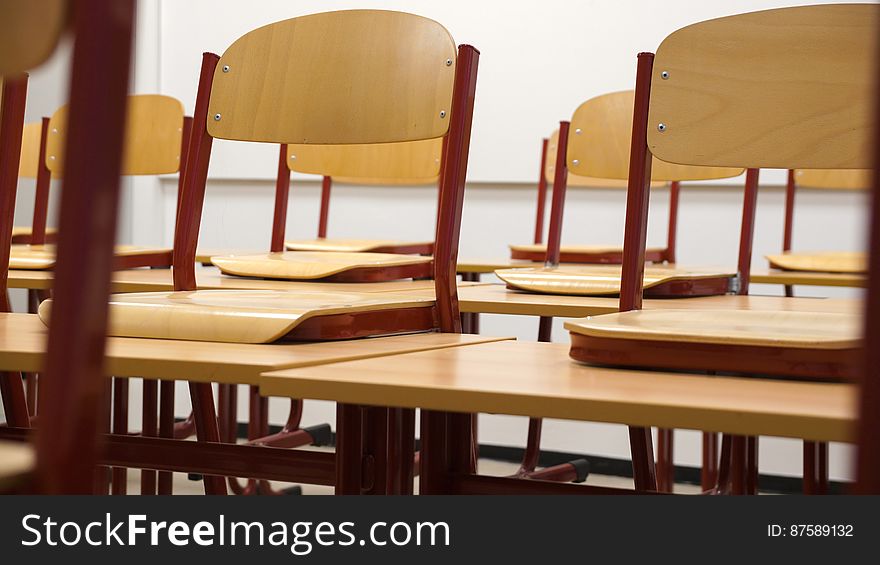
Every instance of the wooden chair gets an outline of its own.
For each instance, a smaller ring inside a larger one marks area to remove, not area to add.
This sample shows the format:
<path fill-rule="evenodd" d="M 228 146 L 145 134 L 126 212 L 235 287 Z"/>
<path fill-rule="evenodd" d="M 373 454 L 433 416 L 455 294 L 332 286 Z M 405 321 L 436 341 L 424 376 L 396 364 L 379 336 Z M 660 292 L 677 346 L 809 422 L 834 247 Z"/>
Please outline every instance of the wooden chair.
<path fill-rule="evenodd" d="M 534 239 L 532 244 L 510 244 L 511 259 L 543 262 L 546 257 L 547 246 L 544 242 L 544 225 L 547 187 L 553 183 L 559 133 L 558 129 L 542 141 L 539 175 Z M 622 257 L 622 247 L 611 245 L 560 245 L 560 263 L 619 264 Z M 646 251 L 646 261 L 675 263 L 675 242 L 678 206 L 679 182 L 651 182 L 651 188 L 660 188 L 669 185 L 670 193 L 670 203 L 667 236 L 667 244 L 665 248 L 653 248 Z M 569 172 L 566 182 L 567 186 L 590 189 L 599 189 L 603 188 L 622 189 L 626 188 L 626 181 L 617 179 L 603 179 L 576 175 Z"/>
<path fill-rule="evenodd" d="M 798 188 L 830 190 L 868 190 L 871 185 L 871 171 L 863 169 L 835 170 L 798 169 L 788 171 L 786 194 L 782 253 L 765 256 L 771 268 L 793 271 L 862 274 L 867 270 L 865 253 L 848 251 L 796 252 L 792 251 L 795 196 Z M 793 296 L 793 289 L 791 285 L 786 285 L 786 296 Z"/>
<path fill-rule="evenodd" d="M 560 126 L 548 239 L 544 254 L 545 268 L 500 269 L 495 272 L 510 288 L 550 294 L 615 295 L 620 292 L 621 268 L 615 265 L 561 265 L 561 232 L 567 179 L 577 176 L 626 180 L 629 173 L 628 147 L 634 94 L 629 90 L 600 96 L 584 102 L 576 111 L 570 124 L 564 121 Z M 646 274 L 645 286 L 651 296 L 659 297 L 682 296 L 703 296 L 728 292 L 737 273 L 716 268 L 688 269 L 670 265 L 651 268 Z M 653 181 L 670 182 L 727 178 L 741 175 L 742 168 L 690 167 L 655 161 L 656 167 L 652 177 Z M 609 263 L 618 262 L 622 255 L 611 248 L 604 248 L 585 254 L 576 254 L 570 258 L 593 263 L 600 262 Z M 651 259 L 674 259 L 674 247 L 677 200 L 677 193 L 674 198 L 670 219 L 670 245 L 664 250 L 653 250 Z M 742 217 L 744 225 L 753 223 L 754 205 L 747 197 Z M 570 126 L 574 134 L 569 136 Z"/>
<path fill-rule="evenodd" d="M 45 148 L 43 144 L 44 134 L 48 126 L 48 118 L 43 118 L 42 122 L 37 122 L 25 124 L 23 131 L 19 171 L 19 178 L 27 178 L 36 180 L 33 219 L 31 226 L 14 226 L 12 234 L 12 244 L 31 244 L 40 245 L 47 242 L 54 242 L 58 230 L 46 227 L 45 223 L 48 209 L 50 173 L 45 165 Z M 35 232 L 38 237 L 33 238 Z"/>
<path fill-rule="evenodd" d="M 116 295 L 111 299 L 112 335 L 125 336 L 253 343 L 298 340 L 329 340 L 418 331 L 460 332 L 456 282 L 456 262 L 475 87 L 478 51 L 464 44 L 457 49 L 447 30 L 432 20 L 404 13 L 369 10 L 355 10 L 310 15 L 270 24 L 240 37 L 221 57 L 208 53 L 203 60 L 174 245 L 174 292 Z M 212 141 L 214 137 L 243 141 L 329 145 L 387 143 L 442 138 L 447 148 L 441 175 L 441 193 L 433 271 L 437 297 L 429 299 L 390 294 L 323 293 L 295 291 L 196 291 L 194 261 Z M 191 384 L 197 435 L 202 442 L 220 440 L 210 385 Z M 226 492 L 222 481 L 212 480 L 205 484 L 210 492 Z M 47 320 L 54 305 L 48 300 L 40 306 L 40 316 Z M 300 80 L 320 70 L 322 81 Z M 404 92 L 398 88 L 402 81 L 416 86 Z M 289 76 L 299 77 L 292 88 Z"/>
<path fill-rule="evenodd" d="M 71 163 L 63 182 L 70 197 L 62 197 L 59 233 L 66 235 L 59 243 L 55 286 L 56 314 L 50 325 L 45 383 L 40 396 L 43 413 L 37 436 L 36 491 L 51 494 L 90 493 L 95 481 L 95 465 L 100 447 L 98 409 L 107 381 L 103 376 L 104 342 L 113 240 L 115 233 L 126 97 L 134 16 L 133 0 L 36 0 L 29 2 L 3 1 L 0 8 L 0 74 L 5 75 L 2 118 L 0 124 L 0 192 L 4 211 L 14 204 L 22 139 L 26 78 L 21 72 L 46 60 L 71 21 L 74 36 L 70 96 L 70 120 L 66 153 Z M 6 411 L 9 426 L 28 427 L 26 409 L 20 406 L 20 393 L 8 394 L 21 385 L 21 379 L 3 379 L 4 406 L 15 405 L 14 412 Z M 0 279 L 5 286 L 12 230 L 12 214 L 0 214 Z"/>
<path fill-rule="evenodd" d="M 711 20 L 680 29 L 666 38 L 656 54 L 639 54 L 628 199 L 620 312 L 566 324 L 572 336 L 571 357 L 577 361 L 609 365 L 739 373 L 806 379 L 847 380 L 857 376 L 856 363 L 862 345 L 859 315 L 847 314 L 815 316 L 792 312 L 698 311 L 677 312 L 672 318 L 667 312 L 641 310 L 648 192 L 652 155 L 670 162 L 710 166 L 846 169 L 871 167 L 875 65 L 874 48 L 880 11 L 876 5 L 832 5 L 776 9 Z M 731 481 L 735 492 L 754 492 L 757 470 L 756 443 L 743 437 L 728 442 L 721 455 L 733 457 Z M 633 444 L 634 460 L 649 461 L 651 438 L 646 431 Z M 807 445 L 807 468 L 821 467 L 824 449 Z M 642 466 L 648 481 L 653 480 L 653 465 Z M 763 33 L 768 27 L 778 31 L 772 35 Z"/>
<path fill-rule="evenodd" d="M 125 149 L 122 173 L 126 175 L 152 175 L 176 173 L 180 170 L 184 119 L 182 103 L 172 97 L 160 95 L 133 95 L 128 98 Z M 52 269 L 55 265 L 55 245 L 46 245 L 46 218 L 50 177 L 60 178 L 64 177 L 64 141 L 66 136 L 69 108 L 65 105 L 56 111 L 45 127 L 45 140 L 23 145 L 30 152 L 36 147 L 38 156 L 41 150 L 48 176 L 39 163 L 34 167 L 38 182 L 35 204 L 33 231 L 30 244 L 12 245 L 10 268 L 32 270 Z M 119 270 L 140 267 L 171 267 L 172 250 L 119 244 L 116 248 L 115 268 Z M 35 123 L 29 135 L 40 140 L 43 127 Z"/>

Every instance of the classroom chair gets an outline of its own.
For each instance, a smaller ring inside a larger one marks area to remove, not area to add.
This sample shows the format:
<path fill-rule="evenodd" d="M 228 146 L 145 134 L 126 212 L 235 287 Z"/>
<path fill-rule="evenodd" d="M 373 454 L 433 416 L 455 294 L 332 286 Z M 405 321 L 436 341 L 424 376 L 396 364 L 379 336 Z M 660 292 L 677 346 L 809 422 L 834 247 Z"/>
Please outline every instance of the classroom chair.
<path fill-rule="evenodd" d="M 618 313 L 566 323 L 572 339 L 570 354 L 575 361 L 605 365 L 756 375 L 803 379 L 850 380 L 857 376 L 856 364 L 862 345 L 860 315 L 823 313 L 692 310 L 685 311 L 641 310 L 647 214 L 653 155 L 668 162 L 702 166 L 847 169 L 871 167 L 875 64 L 874 48 L 880 11 L 876 5 L 830 5 L 776 9 L 715 19 L 682 28 L 666 38 L 656 53 L 639 54 L 628 194 L 623 273 Z M 755 438 L 723 438 L 719 481 L 736 493 L 757 491 L 757 446 Z M 632 438 L 633 459 L 639 481 L 655 482 L 650 430 L 642 430 Z M 805 481 L 824 474 L 825 445 L 805 445 Z M 775 34 L 762 33 L 771 27 Z"/>
<path fill-rule="evenodd" d="M 548 239 L 543 267 L 500 269 L 494 273 L 512 289 L 551 294 L 598 295 L 615 295 L 620 292 L 621 268 L 615 265 L 561 265 L 561 233 L 567 180 L 571 174 L 589 177 L 625 179 L 628 166 L 627 151 L 633 103 L 633 91 L 623 91 L 599 96 L 585 102 L 575 111 L 571 122 L 562 122 L 560 126 Z M 652 297 L 702 296 L 727 293 L 736 286 L 737 273 L 717 268 L 686 268 L 676 265 L 661 265 L 647 271 L 645 286 Z M 692 180 L 704 180 L 735 177 L 743 172 L 738 168 L 686 167 L 657 161 L 652 180 L 674 182 Z M 744 202 L 743 225 L 753 225 L 754 203 L 747 198 Z"/>
<path fill-rule="evenodd" d="M 35 193 L 32 226 L 14 226 L 12 234 L 12 244 L 29 244 L 40 245 L 47 242 L 54 242 L 57 232 L 55 228 L 47 228 L 45 224 L 48 206 L 50 174 L 41 155 L 45 155 L 45 148 L 42 141 L 46 138 L 45 130 L 48 126 L 48 118 L 43 118 L 42 122 L 26 123 L 23 130 L 19 172 L 19 178 L 35 179 Z"/>
<path fill-rule="evenodd" d="M 270 24 L 241 36 L 221 57 L 207 52 L 203 58 L 174 246 L 174 292 L 115 295 L 111 298 L 112 335 L 137 337 L 249 343 L 343 339 L 418 331 L 460 332 L 456 279 L 456 263 L 479 52 L 468 44 L 457 47 L 448 33 L 438 22 L 406 13 L 371 10 L 352 10 L 309 15 Z M 196 291 L 194 260 L 213 138 L 244 141 L 296 144 L 373 144 L 443 138 L 446 150 L 441 176 L 441 193 L 433 269 L 436 297 L 432 300 L 392 294 L 323 293 L 300 291 Z M 219 435 L 210 385 L 190 384 L 198 440 L 217 443 Z M 221 477 L 206 477 L 206 491 L 222 493 L 226 490 Z M 54 308 L 52 300 L 40 306 L 40 317 L 48 321 Z M 320 71 L 321 80 L 303 80 Z M 398 86 L 403 82 L 414 87 L 403 92 Z"/>
<path fill-rule="evenodd" d="M 871 170 L 831 170 L 799 169 L 788 171 L 786 189 L 782 253 L 765 256 L 770 267 L 784 270 L 814 272 L 849 273 L 861 274 L 866 272 L 866 258 L 864 252 L 841 251 L 799 252 L 792 251 L 795 197 L 797 188 L 829 190 L 868 190 L 871 185 Z M 793 296 L 793 285 L 785 285 L 786 296 Z"/>
<path fill-rule="evenodd" d="M 553 183 L 559 134 L 558 128 L 549 137 L 542 139 L 536 211 L 535 230 L 532 244 L 510 244 L 511 259 L 543 262 L 546 257 L 547 246 L 544 242 L 544 227 L 547 187 Z M 559 259 L 561 263 L 610 264 L 620 264 L 622 257 L 622 246 L 603 245 L 561 245 Z M 675 263 L 675 245 L 679 191 L 679 182 L 668 183 L 659 181 L 651 183 L 651 188 L 659 188 L 669 185 L 670 195 L 670 203 L 667 227 L 667 242 L 665 248 L 653 248 L 646 251 L 646 261 Z M 602 179 L 577 175 L 569 172 L 566 182 L 567 186 L 589 189 L 619 189 L 626 188 L 626 182 L 618 179 Z"/>
<path fill-rule="evenodd" d="M 45 408 L 36 438 L 37 454 L 34 491 L 49 494 L 74 494 L 91 492 L 95 478 L 95 465 L 100 446 L 98 413 L 106 382 L 103 373 L 104 340 L 113 242 L 115 232 L 124 121 L 135 4 L 129 0 L 36 0 L 29 2 L 3 2 L 0 7 L 0 74 L 4 75 L 2 118 L 0 122 L 0 192 L 4 211 L 14 204 L 20 156 L 27 77 L 21 72 L 49 58 L 61 35 L 70 27 L 74 37 L 70 94 L 70 119 L 66 153 L 71 164 L 63 180 L 69 197 L 62 197 L 59 233 L 66 234 L 58 247 L 55 291 L 56 313 L 50 326 L 41 403 Z M 7 413 L 10 426 L 28 427 L 26 408 L 21 406 L 20 378 L 4 379 L 3 405 L 16 404 L 16 410 Z M 5 286 L 13 224 L 11 213 L 0 214 L 0 276 Z M 19 389 L 11 403 L 10 388 Z"/>

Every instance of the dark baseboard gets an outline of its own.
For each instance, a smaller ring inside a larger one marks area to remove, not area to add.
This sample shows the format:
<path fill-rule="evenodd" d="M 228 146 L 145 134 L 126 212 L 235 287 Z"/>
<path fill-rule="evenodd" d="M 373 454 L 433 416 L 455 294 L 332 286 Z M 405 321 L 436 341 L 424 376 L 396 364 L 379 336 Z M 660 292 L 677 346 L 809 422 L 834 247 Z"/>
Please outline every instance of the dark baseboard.
<path fill-rule="evenodd" d="M 579 459 L 589 460 L 591 474 L 624 477 L 632 477 L 631 460 L 563 452 L 542 450 L 539 460 L 539 467 L 553 466 Z M 802 482 L 800 478 L 775 475 L 761 474 L 759 478 L 759 490 L 764 493 L 787 494 L 802 494 Z M 481 458 L 514 463 L 521 461 L 524 453 L 524 448 L 481 444 L 479 448 Z M 675 483 L 700 485 L 700 469 L 696 467 L 677 465 L 675 469 Z M 845 494 L 848 484 L 832 480 L 829 485 L 830 494 Z M 247 423 L 238 423 L 238 437 L 247 438 Z M 336 441 L 336 434 L 332 431 L 329 445 L 334 446 Z M 270 433 L 280 432 L 280 426 L 270 426 Z"/>

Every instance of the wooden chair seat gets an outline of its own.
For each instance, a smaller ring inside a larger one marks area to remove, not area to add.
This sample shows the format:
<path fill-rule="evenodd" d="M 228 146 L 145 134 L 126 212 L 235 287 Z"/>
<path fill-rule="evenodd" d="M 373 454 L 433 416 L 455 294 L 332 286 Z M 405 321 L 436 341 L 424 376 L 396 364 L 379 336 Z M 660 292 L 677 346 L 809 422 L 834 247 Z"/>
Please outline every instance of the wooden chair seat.
<path fill-rule="evenodd" d="M 434 299 L 387 293 L 349 293 L 290 291 L 203 290 L 191 291 L 119 294 L 110 296 L 110 336 L 236 343 L 270 343 L 280 341 L 340 339 L 431 330 L 435 328 Z M 53 301 L 47 299 L 40 305 L 39 316 L 47 325 Z"/>
<path fill-rule="evenodd" d="M 689 310 L 643 310 L 603 315 L 565 323 L 572 336 L 571 357 L 583 362 L 621 366 L 652 367 L 686 370 L 715 371 L 811 378 L 827 380 L 855 378 L 855 357 L 862 344 L 862 318 L 861 313 L 693 309 Z"/>
<path fill-rule="evenodd" d="M 608 265 L 563 265 L 553 268 L 542 267 L 538 268 L 503 269 L 494 272 L 510 288 L 545 294 L 580 295 L 585 296 L 606 296 L 619 294 L 621 282 L 621 267 Z M 685 269 L 671 266 L 651 267 L 645 269 L 644 280 L 645 295 L 653 297 L 684 296 L 707 296 L 727 293 L 735 273 L 721 269 Z"/>
<path fill-rule="evenodd" d="M 115 252 L 114 269 L 118 270 L 141 267 L 166 267 L 171 265 L 172 251 L 167 249 L 126 245 L 116 245 Z M 54 268 L 56 259 L 56 245 L 48 245 L 34 246 L 26 244 L 15 244 L 11 246 L 9 269 L 36 270 L 49 270 Z"/>
<path fill-rule="evenodd" d="M 21 244 L 30 243 L 32 234 L 32 228 L 27 226 L 18 226 L 13 227 L 12 236 L 12 244 Z M 46 239 L 50 242 L 54 242 L 57 235 L 57 230 L 54 228 L 46 228 Z"/>
<path fill-rule="evenodd" d="M 620 264 L 622 260 L 623 246 L 583 245 L 563 245 L 560 249 L 560 262 L 565 263 L 610 264 Z M 535 261 L 544 261 L 547 249 L 547 244 L 509 245 L 512 259 Z M 665 248 L 647 248 L 645 261 L 654 262 L 662 262 L 665 258 Z"/>
<path fill-rule="evenodd" d="M 320 238 L 311 240 L 305 240 L 285 241 L 285 249 L 292 251 L 330 251 L 335 252 L 358 253 L 370 252 L 375 253 L 410 254 L 429 255 L 433 253 L 433 241 L 410 242 L 390 240 L 332 239 Z"/>
<path fill-rule="evenodd" d="M 794 271 L 819 272 L 863 274 L 867 272 L 867 264 L 865 252 L 840 252 L 828 251 L 826 252 L 786 252 L 779 254 L 766 256 L 772 268 Z"/>
<path fill-rule="evenodd" d="M 33 471 L 35 463 L 35 456 L 33 448 L 30 444 L 6 441 L 0 441 L 0 492 L 14 487 L 21 483 Z"/>
<path fill-rule="evenodd" d="M 394 280 L 408 278 L 422 278 L 430 276 L 432 272 L 432 258 L 410 255 L 370 253 L 358 253 L 319 251 L 264 253 L 249 255 L 214 256 L 210 260 L 225 274 L 250 277 L 295 280 L 311 280 L 326 279 L 351 282 L 373 282 Z"/>

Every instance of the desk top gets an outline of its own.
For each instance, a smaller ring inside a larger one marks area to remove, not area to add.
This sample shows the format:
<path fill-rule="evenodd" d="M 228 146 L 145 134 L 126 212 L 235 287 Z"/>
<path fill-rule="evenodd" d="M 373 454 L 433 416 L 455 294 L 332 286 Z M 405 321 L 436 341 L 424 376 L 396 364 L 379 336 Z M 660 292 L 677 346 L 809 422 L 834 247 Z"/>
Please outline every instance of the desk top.
<path fill-rule="evenodd" d="M 34 469 L 35 457 L 34 451 L 31 445 L 25 443 L 5 441 L 0 441 L 0 491 L 13 487 Z"/>
<path fill-rule="evenodd" d="M 570 361 L 567 345 L 530 342 L 503 342 L 439 351 L 431 351 L 384 358 L 264 373 L 260 393 L 269 396 L 284 396 L 361 404 L 468 412 L 493 413 L 711 431 L 740 434 L 790 437 L 821 441 L 851 441 L 857 417 L 857 388 L 851 385 L 704 376 L 593 367 Z"/>
<path fill-rule="evenodd" d="M 841 287 L 865 287 L 867 283 L 867 278 L 864 274 L 850 273 L 811 272 L 795 271 L 789 271 L 777 269 L 758 269 L 751 272 L 750 279 L 752 283 L 795 285 Z"/>
<path fill-rule="evenodd" d="M 485 343 L 507 338 L 469 335 L 427 333 L 386 337 L 327 342 L 258 345 L 133 338 L 109 338 L 107 353 L 108 374 L 116 376 L 245 384 L 258 384 L 258 377 L 262 372 L 291 367 L 298 367 L 440 348 Z M 42 369 L 46 346 L 47 330 L 35 314 L 0 314 L 0 370 L 36 372 Z"/>
<path fill-rule="evenodd" d="M 395 292 L 417 290 L 433 290 L 435 283 L 431 280 L 407 280 L 373 283 L 348 283 L 300 282 L 250 278 L 222 275 L 216 267 L 196 268 L 196 276 L 199 289 L 285 290 L 303 289 L 312 291 L 327 290 L 338 292 Z M 112 292 L 119 293 L 173 291 L 172 273 L 170 269 L 133 269 L 114 272 Z M 53 271 L 9 270 L 8 283 L 10 288 L 47 289 L 52 288 L 53 278 Z M 488 283 L 462 282 L 461 286 L 468 286 Z"/>
<path fill-rule="evenodd" d="M 530 267 L 536 268 L 544 266 L 542 262 L 536 262 L 524 260 L 519 260 L 507 258 L 493 259 L 471 258 L 459 258 L 457 265 L 457 271 L 460 273 L 470 273 L 485 274 L 492 273 L 499 269 Z"/>
<path fill-rule="evenodd" d="M 583 317 L 617 312 L 620 300 L 615 297 L 595 297 L 535 294 L 507 289 L 503 284 L 482 284 L 458 288 L 461 312 L 475 313 L 562 317 Z M 645 309 L 731 309 L 856 313 L 864 303 L 858 299 L 791 298 L 772 296 L 742 296 L 728 295 L 721 296 L 669 299 L 646 299 L 643 303 Z"/>

